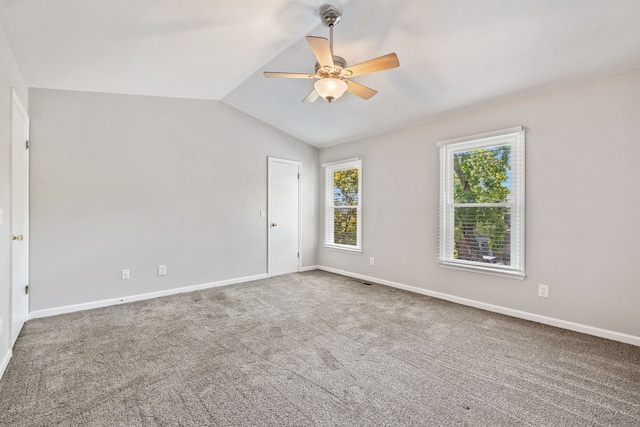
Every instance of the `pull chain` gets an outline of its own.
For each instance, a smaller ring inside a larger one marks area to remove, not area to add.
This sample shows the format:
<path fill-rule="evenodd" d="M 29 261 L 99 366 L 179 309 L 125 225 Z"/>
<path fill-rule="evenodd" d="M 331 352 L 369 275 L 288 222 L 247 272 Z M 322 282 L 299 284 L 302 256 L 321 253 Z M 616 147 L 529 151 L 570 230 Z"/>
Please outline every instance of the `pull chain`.
<path fill-rule="evenodd" d="M 329 124 L 332 125 L 333 123 L 332 107 L 332 103 L 329 103 Z"/>

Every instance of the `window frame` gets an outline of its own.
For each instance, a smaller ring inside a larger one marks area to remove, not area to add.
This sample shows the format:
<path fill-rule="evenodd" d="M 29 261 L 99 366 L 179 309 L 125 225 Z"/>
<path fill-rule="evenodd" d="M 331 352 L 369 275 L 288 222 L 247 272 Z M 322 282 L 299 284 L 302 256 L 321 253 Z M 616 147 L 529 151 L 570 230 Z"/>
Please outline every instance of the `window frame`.
<path fill-rule="evenodd" d="M 476 135 L 438 142 L 440 153 L 440 160 L 439 221 L 438 263 L 441 267 L 458 269 L 519 279 L 526 278 L 525 269 L 525 127 L 520 126 Z M 500 203 L 490 203 L 468 204 L 472 206 L 485 207 L 510 207 L 510 235 L 511 241 L 510 251 L 512 262 L 515 258 L 515 265 L 508 266 L 456 259 L 454 257 L 455 208 L 465 204 L 454 204 L 454 154 L 467 151 L 496 147 L 509 145 L 511 149 L 510 168 L 511 166 L 510 178 L 511 184 L 509 201 Z"/>
<path fill-rule="evenodd" d="M 326 248 L 358 253 L 362 253 L 362 176 L 362 160 L 359 158 L 353 158 L 324 164 L 323 165 L 325 176 L 324 229 L 323 246 Z M 335 206 L 333 195 L 334 183 L 333 181 L 335 172 L 350 169 L 358 169 L 358 203 L 355 209 L 357 209 L 356 223 L 356 235 L 357 245 L 352 245 L 338 244 L 334 242 L 334 208 L 343 208 L 346 206 Z"/>

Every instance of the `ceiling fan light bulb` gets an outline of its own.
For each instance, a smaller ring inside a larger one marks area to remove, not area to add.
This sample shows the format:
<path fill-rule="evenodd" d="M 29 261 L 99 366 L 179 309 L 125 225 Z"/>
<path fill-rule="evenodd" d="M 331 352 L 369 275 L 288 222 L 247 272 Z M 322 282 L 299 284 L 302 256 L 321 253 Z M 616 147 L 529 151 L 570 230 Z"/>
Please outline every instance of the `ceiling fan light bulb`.
<path fill-rule="evenodd" d="M 319 95 L 326 100 L 330 102 L 341 97 L 347 89 L 347 83 L 343 80 L 328 77 L 316 81 L 314 86 Z"/>

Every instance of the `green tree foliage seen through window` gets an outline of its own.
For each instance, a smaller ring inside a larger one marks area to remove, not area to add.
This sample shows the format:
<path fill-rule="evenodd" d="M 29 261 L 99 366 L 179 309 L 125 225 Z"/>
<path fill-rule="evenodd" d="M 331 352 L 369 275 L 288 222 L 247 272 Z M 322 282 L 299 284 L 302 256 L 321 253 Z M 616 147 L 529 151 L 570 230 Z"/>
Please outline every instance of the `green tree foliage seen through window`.
<path fill-rule="evenodd" d="M 359 169 L 347 169 L 343 170 L 335 171 L 333 175 L 334 232 L 334 243 L 339 244 L 357 246 L 357 228 L 359 196 Z"/>
<path fill-rule="evenodd" d="M 455 216 L 454 239 L 454 258 L 472 261 L 510 265 L 510 232 L 509 225 L 510 217 L 509 208 L 505 206 L 489 206 L 492 204 L 509 202 L 510 186 L 510 146 L 500 146 L 454 153 L 454 192 Z M 484 206 L 474 205 L 467 207 L 458 204 L 490 204 Z"/>

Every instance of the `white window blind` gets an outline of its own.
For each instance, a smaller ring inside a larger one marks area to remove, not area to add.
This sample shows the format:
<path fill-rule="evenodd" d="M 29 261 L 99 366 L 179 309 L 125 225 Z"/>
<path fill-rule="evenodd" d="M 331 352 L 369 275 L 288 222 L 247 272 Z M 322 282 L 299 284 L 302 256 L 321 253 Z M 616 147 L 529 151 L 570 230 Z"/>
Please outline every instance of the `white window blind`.
<path fill-rule="evenodd" d="M 361 240 L 362 232 L 362 162 L 358 159 L 351 159 L 323 165 L 325 169 L 325 198 L 324 221 L 324 246 L 339 249 L 361 252 L 362 248 Z"/>
<path fill-rule="evenodd" d="M 525 272 L 524 247 L 525 223 L 525 135 L 524 128 L 518 127 L 475 136 L 440 142 L 440 211 L 439 262 L 441 266 L 472 270 L 524 279 Z"/>

